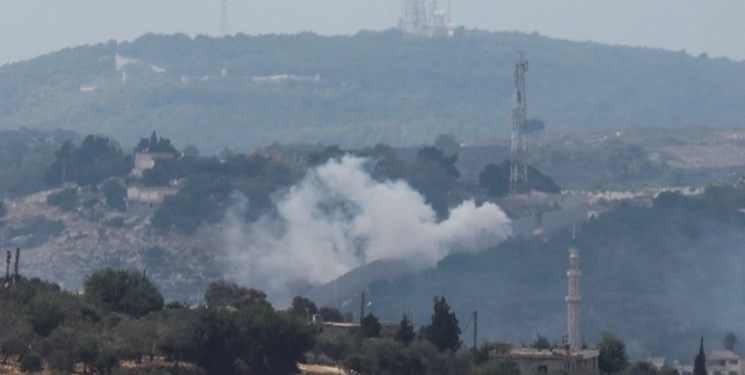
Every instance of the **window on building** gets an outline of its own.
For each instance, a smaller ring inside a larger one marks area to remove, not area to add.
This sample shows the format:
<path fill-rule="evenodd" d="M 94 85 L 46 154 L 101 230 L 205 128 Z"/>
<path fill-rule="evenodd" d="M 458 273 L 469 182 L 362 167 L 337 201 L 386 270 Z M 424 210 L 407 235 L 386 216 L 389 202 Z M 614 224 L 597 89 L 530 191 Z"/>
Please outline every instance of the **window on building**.
<path fill-rule="evenodd" d="M 548 372 L 548 367 L 545 365 L 539 365 L 537 369 L 537 373 L 540 374 L 547 374 Z"/>

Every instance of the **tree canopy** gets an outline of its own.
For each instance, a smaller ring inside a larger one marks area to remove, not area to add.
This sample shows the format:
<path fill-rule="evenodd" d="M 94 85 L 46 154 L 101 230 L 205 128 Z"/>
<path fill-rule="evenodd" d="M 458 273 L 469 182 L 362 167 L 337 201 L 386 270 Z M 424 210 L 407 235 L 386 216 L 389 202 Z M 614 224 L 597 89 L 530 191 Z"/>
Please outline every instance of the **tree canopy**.
<path fill-rule="evenodd" d="M 730 332 L 725 335 L 725 336 L 723 340 L 723 344 L 726 350 L 733 351 L 735 351 L 735 346 L 737 342 L 737 339 L 734 333 Z"/>
<path fill-rule="evenodd" d="M 141 317 L 151 312 L 163 309 L 164 300 L 157 288 L 144 274 L 133 271 L 121 270 L 107 268 L 92 274 L 85 279 L 84 284 L 85 298 L 97 306 L 126 314 L 135 317 Z"/>
<path fill-rule="evenodd" d="M 47 185 L 53 186 L 71 181 L 83 186 L 97 185 L 108 177 L 124 175 L 130 171 L 132 164 L 132 159 L 122 153 L 120 146 L 110 138 L 93 135 L 87 135 L 79 146 L 75 146 L 71 141 L 65 141 L 55 153 L 55 160 L 47 169 L 44 174 L 44 179 Z"/>
<path fill-rule="evenodd" d="M 135 151 L 139 152 L 162 153 L 167 153 L 175 155 L 179 153 L 171 143 L 170 139 L 161 137 L 158 137 L 154 130 L 149 138 L 141 138 L 139 142 L 135 148 Z"/>
<path fill-rule="evenodd" d="M 551 344 L 548 339 L 544 336 L 538 334 L 536 338 L 531 344 L 530 346 L 537 349 L 549 349 L 551 348 Z"/>
<path fill-rule="evenodd" d="M 610 332 L 603 332 L 602 336 L 597 345 L 599 351 L 598 366 L 601 372 L 605 374 L 617 374 L 625 370 L 628 365 L 628 356 L 627 358 L 625 343 Z"/>
<path fill-rule="evenodd" d="M 364 337 L 368 338 L 379 337 L 382 326 L 378 318 L 373 315 L 372 313 L 368 313 L 362 320 L 360 323 L 360 334 Z"/>
<path fill-rule="evenodd" d="M 430 324 L 422 328 L 423 337 L 430 341 L 442 351 L 447 350 L 457 351 L 461 346 L 460 333 L 461 333 L 455 313 L 450 311 L 450 307 L 447 303 L 444 296 L 438 296 L 434 298 L 433 312 Z"/>
<path fill-rule="evenodd" d="M 395 340 L 405 345 L 409 344 L 415 339 L 416 335 L 414 328 L 406 314 L 403 314 L 401 321 L 394 337 Z"/>
<path fill-rule="evenodd" d="M 7 364 L 12 361 L 24 372 L 36 372 L 43 368 L 51 373 L 70 373 L 82 367 L 84 374 L 100 375 L 113 373 L 132 374 L 167 374 L 204 373 L 210 375 L 253 374 L 280 375 L 297 373 L 296 365 L 314 344 L 315 332 L 304 322 L 289 314 L 276 311 L 268 304 L 246 304 L 235 307 L 201 305 L 188 309 L 169 304 L 168 309 L 143 308 L 152 305 L 153 293 L 142 293 L 143 289 L 149 289 L 147 279 L 135 272 L 106 269 L 98 271 L 86 278 L 85 295 L 80 295 L 61 290 L 57 285 L 34 279 L 29 280 L 21 277 L 7 289 L 0 307 L 0 362 Z M 130 368 L 118 368 L 123 361 L 130 361 Z M 166 365 L 155 359 L 158 355 L 167 358 Z"/>
<path fill-rule="evenodd" d="M 223 280 L 219 280 L 209 284 L 205 293 L 204 299 L 208 306 L 218 307 L 221 306 L 232 306 L 236 308 L 240 308 L 258 305 L 259 306 L 270 306 L 266 295 L 263 291 L 251 288 L 246 288 Z"/>
<path fill-rule="evenodd" d="M 499 197 L 506 195 L 509 191 L 509 186 L 510 164 L 508 159 L 498 165 L 490 163 L 483 168 L 479 175 L 479 186 L 486 189 L 492 196 Z M 531 190 L 547 193 L 560 193 L 561 189 L 550 176 L 546 175 L 529 165 L 528 168 L 528 185 Z"/>

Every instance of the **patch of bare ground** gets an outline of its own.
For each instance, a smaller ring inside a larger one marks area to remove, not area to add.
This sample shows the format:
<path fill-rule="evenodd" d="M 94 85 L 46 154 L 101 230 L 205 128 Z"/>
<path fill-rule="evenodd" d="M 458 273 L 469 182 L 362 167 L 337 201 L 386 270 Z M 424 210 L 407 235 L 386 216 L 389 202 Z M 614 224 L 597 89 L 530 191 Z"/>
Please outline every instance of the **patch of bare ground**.
<path fill-rule="evenodd" d="M 351 370 L 345 369 L 341 367 L 337 366 L 330 366 L 310 364 L 298 364 L 298 368 L 301 372 L 301 374 L 316 375 L 322 375 L 335 374 L 342 375 L 359 374 Z"/>
<path fill-rule="evenodd" d="M 202 225 L 194 234 L 188 235 L 174 232 L 160 233 L 151 229 L 150 222 L 156 209 L 148 206 L 131 207 L 125 212 L 116 211 L 105 204 L 100 193 L 79 189 L 79 206 L 70 211 L 64 211 L 47 203 L 47 196 L 62 189 L 55 189 L 4 201 L 8 211 L 0 226 L 0 246 L 6 249 L 21 248 L 21 275 L 28 277 L 36 277 L 55 282 L 69 290 L 81 290 L 85 276 L 106 267 L 144 271 L 157 285 L 167 299 L 190 302 L 201 299 L 201 293 L 209 282 L 222 277 L 224 270 L 222 253 L 224 228 L 218 224 Z M 55 231 L 34 230 L 33 226 L 63 228 Z"/>
<path fill-rule="evenodd" d="M 156 358 L 152 361 L 143 361 L 139 363 L 132 361 L 125 361 L 121 363 L 121 367 L 129 369 L 132 375 L 147 374 L 157 370 L 166 372 L 175 375 L 206 375 L 206 371 L 194 364 L 186 362 L 174 361 L 167 361 L 162 358 Z"/>
<path fill-rule="evenodd" d="M 18 362 L 16 358 L 9 358 L 7 362 L 7 363 L 4 364 L 0 363 L 0 374 L 5 375 L 20 375 L 21 373 L 20 371 Z"/>

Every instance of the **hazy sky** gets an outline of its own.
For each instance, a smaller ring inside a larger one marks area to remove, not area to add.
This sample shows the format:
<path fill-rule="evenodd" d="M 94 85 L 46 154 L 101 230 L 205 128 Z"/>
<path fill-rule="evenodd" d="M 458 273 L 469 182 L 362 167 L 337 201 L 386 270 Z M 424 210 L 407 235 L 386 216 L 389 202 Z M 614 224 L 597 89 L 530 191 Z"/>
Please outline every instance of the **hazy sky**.
<path fill-rule="evenodd" d="M 458 25 L 491 30 L 505 30 L 536 31 L 547 36 L 566 39 L 638 46 L 660 47 L 673 50 L 684 49 L 693 54 L 705 52 L 711 56 L 725 56 L 745 61 L 745 0 L 452 0 L 453 18 Z M 66 47 L 109 40 L 131 40 L 147 32 L 201 34 L 218 35 L 220 28 L 220 0 L 0 0 L 0 64 L 22 60 Z M 402 0 L 229 0 L 229 31 L 249 34 L 312 31 L 323 34 L 350 34 L 362 29 L 380 30 L 397 26 Z M 441 7 L 447 8 L 447 0 L 440 0 Z"/>

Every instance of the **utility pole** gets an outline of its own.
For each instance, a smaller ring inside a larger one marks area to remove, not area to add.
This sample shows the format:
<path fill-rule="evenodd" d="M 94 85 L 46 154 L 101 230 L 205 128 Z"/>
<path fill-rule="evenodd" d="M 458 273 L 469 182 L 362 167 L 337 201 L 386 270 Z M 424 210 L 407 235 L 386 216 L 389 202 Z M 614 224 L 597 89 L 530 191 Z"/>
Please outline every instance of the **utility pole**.
<path fill-rule="evenodd" d="M 20 248 L 17 248 L 16 250 L 15 257 L 14 274 L 14 278 L 13 283 L 15 284 L 17 281 L 19 277 L 19 262 L 20 252 Z"/>
<path fill-rule="evenodd" d="M 62 159 L 62 183 L 64 187 L 66 180 L 66 176 L 67 162 L 66 157 Z"/>
<path fill-rule="evenodd" d="M 514 77 L 514 85 L 512 117 L 510 169 L 509 194 L 512 195 L 528 193 L 529 192 L 527 164 L 527 131 L 526 126 L 527 118 L 525 87 L 525 74 L 528 69 L 528 63 L 524 56 L 524 52 L 520 52 L 518 59 L 515 64 Z"/>
<path fill-rule="evenodd" d="M 5 278 L 6 282 L 10 280 L 10 264 L 12 259 L 12 255 L 10 250 L 7 250 L 6 253 L 7 256 L 6 261 L 6 271 Z"/>
<path fill-rule="evenodd" d="M 450 29 L 452 26 L 452 0 L 448 0 L 448 28 Z"/>
<path fill-rule="evenodd" d="M 453 38 L 454 34 L 455 26 L 453 22 L 452 11 L 452 0 L 448 0 L 448 4 L 447 25 L 448 36 Z"/>
<path fill-rule="evenodd" d="M 365 309 L 366 297 L 365 292 L 361 292 L 361 299 L 360 312 L 360 316 L 359 320 L 360 324 L 361 324 L 365 316 Z"/>
<path fill-rule="evenodd" d="M 473 330 L 473 349 L 477 349 L 478 347 L 478 316 L 477 311 L 473 311 L 473 321 L 474 325 Z"/>

